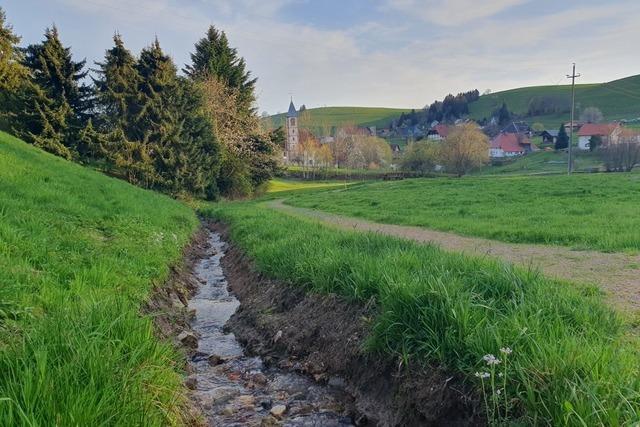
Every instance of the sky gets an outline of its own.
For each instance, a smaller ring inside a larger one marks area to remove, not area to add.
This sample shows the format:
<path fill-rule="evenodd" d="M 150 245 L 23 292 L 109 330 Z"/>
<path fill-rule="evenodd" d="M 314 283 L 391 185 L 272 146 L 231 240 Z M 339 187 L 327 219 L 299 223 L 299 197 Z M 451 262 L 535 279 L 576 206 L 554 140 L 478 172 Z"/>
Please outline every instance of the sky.
<path fill-rule="evenodd" d="M 497 91 L 521 86 L 565 84 L 573 61 L 581 74 L 580 83 L 608 81 L 640 73 L 640 57 L 634 44 L 640 39 L 640 1 L 633 0 L 467 0 L 97 0 L 2 0 L 1 4 L 23 45 L 40 41 L 45 28 L 56 24 L 64 43 L 72 48 L 75 59 L 87 59 L 89 64 L 100 60 L 111 45 L 114 31 L 121 33 L 127 47 L 137 53 L 157 36 L 163 49 L 172 56 L 180 69 L 189 61 L 194 44 L 211 24 L 225 31 L 231 43 L 246 60 L 248 67 L 257 78 L 258 109 L 272 114 L 286 111 L 291 95 L 297 105 L 304 104 L 309 108 L 323 106 L 356 106 L 420 108 L 448 94 L 475 89 Z"/>

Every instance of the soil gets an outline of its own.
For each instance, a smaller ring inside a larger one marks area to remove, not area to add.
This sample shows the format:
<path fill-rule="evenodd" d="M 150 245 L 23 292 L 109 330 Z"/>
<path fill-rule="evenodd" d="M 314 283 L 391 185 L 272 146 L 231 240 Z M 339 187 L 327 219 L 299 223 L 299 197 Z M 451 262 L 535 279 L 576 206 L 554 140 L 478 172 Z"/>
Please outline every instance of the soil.
<path fill-rule="evenodd" d="M 572 250 L 571 248 L 547 245 L 515 244 L 480 238 L 469 237 L 417 227 L 376 223 L 362 219 L 342 216 L 310 209 L 285 205 L 282 200 L 267 202 L 269 207 L 292 215 L 310 218 L 342 229 L 371 232 L 407 239 L 422 243 L 434 243 L 446 250 L 463 252 L 471 255 L 495 257 L 531 269 L 539 270 L 547 276 L 582 284 L 596 285 L 603 290 L 611 304 L 625 312 L 632 313 L 640 311 L 640 256 L 621 253 L 606 253 L 590 250 Z"/>
<path fill-rule="evenodd" d="M 349 303 L 334 295 L 319 295 L 306 292 L 303 288 L 268 279 L 257 272 L 251 260 L 234 245 L 230 245 L 221 263 L 230 288 L 240 301 L 240 307 L 226 324 L 226 329 L 234 334 L 249 353 L 260 356 L 265 364 L 302 372 L 319 382 L 339 385 L 349 392 L 355 401 L 354 421 L 358 425 L 401 426 L 444 425 L 484 425 L 478 397 L 459 377 L 436 367 L 417 365 L 402 365 L 399 361 L 365 353 L 364 348 L 376 310 L 374 305 L 365 306 Z M 217 223 L 215 230 L 227 238 L 225 227 Z"/>

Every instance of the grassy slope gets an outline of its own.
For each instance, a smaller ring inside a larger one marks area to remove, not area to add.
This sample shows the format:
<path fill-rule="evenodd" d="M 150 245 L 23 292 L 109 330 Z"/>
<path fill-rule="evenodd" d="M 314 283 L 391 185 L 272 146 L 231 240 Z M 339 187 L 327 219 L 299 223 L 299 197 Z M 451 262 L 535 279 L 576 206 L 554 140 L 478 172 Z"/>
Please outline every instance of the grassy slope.
<path fill-rule="evenodd" d="M 344 190 L 330 190 L 308 194 L 291 195 L 287 203 L 388 223 L 413 225 L 513 242 L 546 243 L 614 251 L 627 250 L 640 251 L 640 217 L 638 213 L 638 197 L 640 193 L 640 176 L 633 174 L 591 174 L 593 175 L 497 177 L 452 179 L 419 179 L 396 182 L 375 182 Z"/>
<path fill-rule="evenodd" d="M 492 371 L 481 359 L 484 354 L 496 354 L 504 360 L 499 348 L 509 346 L 515 351 L 497 369 L 507 374 L 501 378 L 494 376 L 498 388 L 507 389 L 501 395 L 491 394 L 502 409 L 508 399 L 510 412 L 524 424 L 577 425 L 615 425 L 639 419 L 640 407 L 636 346 L 623 338 L 624 326 L 590 289 L 580 290 L 494 261 L 444 252 L 435 247 L 377 235 L 340 231 L 264 208 L 255 203 L 235 203 L 214 206 L 203 211 L 230 224 L 232 237 L 257 263 L 257 267 L 270 276 L 298 284 L 316 292 L 336 293 L 361 303 L 376 302 L 379 314 L 374 320 L 368 350 L 382 353 L 414 363 L 432 362 L 461 374 L 481 388 L 481 383 L 473 372 Z"/>
<path fill-rule="evenodd" d="M 143 190 L 47 154 L 0 132 L 0 425 L 165 425 L 178 421 L 182 396 L 181 376 L 176 372 L 183 362 L 170 345 L 161 343 L 154 337 L 151 318 L 141 315 L 140 307 L 148 298 L 152 285 L 161 283 L 168 275 L 169 265 L 180 259 L 181 251 L 197 225 L 197 219 L 189 208 L 164 196 Z"/>
<path fill-rule="evenodd" d="M 399 117 L 402 112 L 411 111 L 409 109 L 379 108 L 365 107 L 321 107 L 306 110 L 310 113 L 311 125 L 314 129 L 324 126 L 339 126 L 349 124 L 354 124 L 360 126 L 370 126 L 387 127 L 392 119 Z M 285 113 L 276 115 L 270 117 L 271 124 L 275 127 L 284 125 Z"/>
<path fill-rule="evenodd" d="M 640 117 L 640 75 L 601 84 L 592 84 L 576 85 L 576 105 L 582 108 L 593 106 L 598 107 L 603 113 L 606 120 L 628 119 Z M 558 86 L 539 86 L 514 89 L 481 96 L 479 100 L 469 105 L 471 117 L 475 119 L 490 117 L 492 112 L 504 102 L 506 102 L 510 110 L 519 114 L 527 113 L 529 103 L 532 98 L 538 96 L 561 95 L 570 96 L 570 85 L 560 85 Z M 558 128 L 561 122 L 569 120 L 569 114 L 561 114 L 527 118 L 532 123 L 538 121 L 553 129 Z"/>

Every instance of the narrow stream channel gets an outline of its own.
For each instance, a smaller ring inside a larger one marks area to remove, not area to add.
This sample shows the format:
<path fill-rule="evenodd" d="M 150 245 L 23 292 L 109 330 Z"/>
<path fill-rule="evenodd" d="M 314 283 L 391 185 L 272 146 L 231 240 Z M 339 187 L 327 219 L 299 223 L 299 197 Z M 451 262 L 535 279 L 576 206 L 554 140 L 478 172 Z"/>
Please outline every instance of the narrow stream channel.
<path fill-rule="evenodd" d="M 191 327 L 200 336 L 197 351 L 192 360 L 195 383 L 194 395 L 204 410 L 210 426 L 350 426 L 355 424 L 346 414 L 352 398 L 337 385 L 321 385 L 302 374 L 265 365 L 260 358 L 247 355 L 233 334 L 223 332 L 224 325 L 241 304 L 228 290 L 228 285 L 220 261 L 224 254 L 225 244 L 217 233 L 211 232 L 209 236 L 209 250 L 207 256 L 196 264 L 194 274 L 201 284 L 199 291 L 189 303 L 189 307 L 197 311 Z"/>

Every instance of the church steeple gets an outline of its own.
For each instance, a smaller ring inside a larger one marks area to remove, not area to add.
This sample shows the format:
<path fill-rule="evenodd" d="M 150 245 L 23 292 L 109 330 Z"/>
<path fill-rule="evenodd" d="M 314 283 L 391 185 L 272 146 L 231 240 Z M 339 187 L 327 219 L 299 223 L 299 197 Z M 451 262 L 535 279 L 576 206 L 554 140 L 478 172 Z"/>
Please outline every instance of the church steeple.
<path fill-rule="evenodd" d="M 289 107 L 286 118 L 287 140 L 285 151 L 286 160 L 290 162 L 295 155 L 299 140 L 298 125 L 298 112 L 296 109 L 292 99 L 291 99 Z"/>
<path fill-rule="evenodd" d="M 298 117 L 298 113 L 292 100 L 291 99 L 287 115 L 288 118 L 294 117 Z"/>

